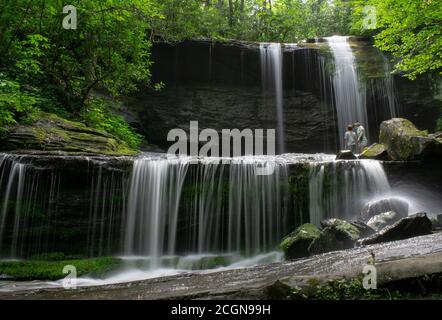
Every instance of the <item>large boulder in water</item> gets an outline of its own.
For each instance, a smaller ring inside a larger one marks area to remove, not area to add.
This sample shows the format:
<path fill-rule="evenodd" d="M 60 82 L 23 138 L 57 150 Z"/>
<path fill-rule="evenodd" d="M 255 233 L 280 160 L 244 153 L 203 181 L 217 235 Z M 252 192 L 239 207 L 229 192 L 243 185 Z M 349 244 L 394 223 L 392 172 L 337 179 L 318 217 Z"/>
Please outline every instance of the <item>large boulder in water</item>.
<path fill-rule="evenodd" d="M 374 235 L 370 237 L 365 238 L 358 241 L 358 245 L 366 245 L 384 242 L 395 241 L 430 234 L 432 233 L 432 223 L 425 213 L 418 213 L 402 219 L 390 226 L 386 227 L 379 232 Z"/>
<path fill-rule="evenodd" d="M 286 259 L 292 259 L 304 257 L 309 255 L 308 249 L 310 245 L 315 239 L 319 237 L 321 232 L 318 227 L 310 223 L 306 223 L 297 228 L 297 229 L 285 237 L 281 242 L 280 247 L 284 252 Z"/>
<path fill-rule="evenodd" d="M 370 146 L 364 149 L 364 151 L 360 154 L 359 158 L 362 159 L 367 159 L 384 160 L 388 160 L 388 153 L 387 149 L 385 145 L 380 143 L 375 143 Z"/>
<path fill-rule="evenodd" d="M 391 197 L 393 198 L 387 198 L 379 200 L 369 201 L 364 207 L 360 215 L 360 220 L 367 222 L 374 216 L 378 215 L 382 213 L 393 211 L 397 214 L 399 218 L 406 217 L 408 214 L 409 209 L 409 205 L 406 201 L 399 198 Z"/>
<path fill-rule="evenodd" d="M 437 231 L 442 229 L 442 214 L 440 214 L 435 216 L 431 219 L 433 226 L 433 230 L 437 230 Z"/>
<path fill-rule="evenodd" d="M 325 227 L 322 231 L 319 237 L 313 241 L 308 249 L 311 254 L 319 254 L 334 251 L 352 248 L 360 237 L 360 231 L 353 225 L 346 221 L 339 219 L 330 219 L 322 223 Z"/>
<path fill-rule="evenodd" d="M 361 237 L 367 237 L 372 235 L 376 233 L 376 232 L 377 231 L 367 224 L 361 221 L 351 221 L 350 224 L 354 226 L 359 230 L 360 236 Z"/>
<path fill-rule="evenodd" d="M 367 223 L 367 225 L 376 231 L 380 231 L 381 230 L 385 227 L 392 224 L 401 219 L 401 218 L 397 213 L 393 211 L 388 211 L 390 212 L 386 212 L 373 216 Z"/>
<path fill-rule="evenodd" d="M 379 140 L 387 149 L 389 158 L 393 160 L 410 160 L 430 158 L 436 156 L 442 156 L 442 134 L 428 134 L 428 132 L 418 130 L 411 121 L 401 118 L 395 118 L 381 123 Z"/>
<path fill-rule="evenodd" d="M 353 154 L 353 152 L 349 150 L 342 150 L 337 154 L 336 159 L 337 160 L 354 160 L 358 158 Z"/>

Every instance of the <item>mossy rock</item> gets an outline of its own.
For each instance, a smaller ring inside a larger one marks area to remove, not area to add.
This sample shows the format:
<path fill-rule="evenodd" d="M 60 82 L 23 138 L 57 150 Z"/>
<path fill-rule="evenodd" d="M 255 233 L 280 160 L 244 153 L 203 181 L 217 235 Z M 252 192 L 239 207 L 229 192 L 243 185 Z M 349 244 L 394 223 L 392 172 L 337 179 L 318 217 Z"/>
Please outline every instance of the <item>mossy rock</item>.
<path fill-rule="evenodd" d="M 338 219 L 329 219 L 324 225 L 326 226 L 322 231 L 318 237 L 312 242 L 308 249 L 310 254 L 319 254 L 334 251 L 352 248 L 355 246 L 356 242 L 360 237 L 360 230 L 356 227 L 350 223 L 344 220 Z"/>
<path fill-rule="evenodd" d="M 386 148 L 390 159 L 395 160 L 411 160 L 432 158 L 434 156 L 442 157 L 442 140 L 441 135 L 435 134 L 431 135 L 426 131 L 418 130 L 412 122 L 406 119 L 400 118 L 394 118 L 390 120 L 382 122 L 380 129 L 380 135 L 379 139 L 380 143 L 384 144 Z"/>
<path fill-rule="evenodd" d="M 69 154 L 94 154 L 117 155 L 132 155 L 138 152 L 130 148 L 122 141 L 104 131 L 87 127 L 82 123 L 67 120 L 52 114 L 41 112 L 38 120 L 31 125 L 18 125 L 8 128 L 8 132 L 2 144 L 3 150 L 15 151 L 22 150 L 34 150 L 50 152 L 61 152 Z"/>
<path fill-rule="evenodd" d="M 364 150 L 359 157 L 361 159 L 367 159 L 384 160 L 388 160 L 388 153 L 387 149 L 385 145 L 380 143 L 375 143 L 370 146 L 364 149 Z"/>
<path fill-rule="evenodd" d="M 308 249 L 312 242 L 319 237 L 321 233 L 318 227 L 310 223 L 306 223 L 297 228 L 297 229 L 285 237 L 281 242 L 280 247 L 284 252 L 286 259 L 292 259 L 304 257 L 309 255 Z"/>

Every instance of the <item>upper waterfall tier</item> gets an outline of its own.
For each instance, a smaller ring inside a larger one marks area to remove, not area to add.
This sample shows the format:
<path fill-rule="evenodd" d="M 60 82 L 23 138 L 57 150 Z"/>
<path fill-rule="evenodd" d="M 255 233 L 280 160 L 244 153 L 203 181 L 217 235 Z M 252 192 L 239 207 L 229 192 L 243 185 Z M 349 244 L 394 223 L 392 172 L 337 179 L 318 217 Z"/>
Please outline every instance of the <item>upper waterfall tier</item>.
<path fill-rule="evenodd" d="M 219 132 L 223 129 L 277 129 L 277 134 L 283 131 L 285 152 L 297 152 L 314 153 L 318 152 L 335 153 L 339 148 L 342 126 L 338 124 L 338 116 L 335 98 L 334 77 L 338 68 L 329 42 L 301 43 L 297 45 L 275 44 L 248 44 L 234 42 L 218 43 L 188 41 L 173 45 L 162 43 L 154 44 L 152 58 L 155 62 L 152 67 L 153 81 L 162 81 L 166 86 L 159 92 L 144 90 L 127 100 L 128 119 L 145 133 L 151 143 L 157 144 L 165 150 L 171 144 L 166 140 L 169 130 L 176 128 L 188 130 L 190 121 L 198 121 L 200 129 L 210 128 Z M 439 112 L 435 95 L 428 80 L 423 78 L 413 82 L 390 74 L 391 69 L 388 59 L 366 40 L 347 38 L 353 57 L 355 75 L 351 84 L 354 93 L 359 95 L 367 113 L 368 122 L 365 126 L 369 133 L 369 142 L 378 140 L 379 124 L 394 114 L 408 118 L 421 127 L 431 130 L 435 128 L 437 116 Z M 282 103 L 276 102 L 276 85 L 281 79 Z M 280 45 L 281 61 L 269 59 L 280 56 L 272 48 Z M 278 62 L 277 72 L 269 71 L 272 61 Z M 364 120 L 357 115 L 341 122 Z M 263 82 L 267 84 L 267 94 L 263 94 Z M 263 57 L 266 57 L 266 68 L 262 68 Z M 358 109 L 354 98 L 355 103 L 351 108 Z"/>

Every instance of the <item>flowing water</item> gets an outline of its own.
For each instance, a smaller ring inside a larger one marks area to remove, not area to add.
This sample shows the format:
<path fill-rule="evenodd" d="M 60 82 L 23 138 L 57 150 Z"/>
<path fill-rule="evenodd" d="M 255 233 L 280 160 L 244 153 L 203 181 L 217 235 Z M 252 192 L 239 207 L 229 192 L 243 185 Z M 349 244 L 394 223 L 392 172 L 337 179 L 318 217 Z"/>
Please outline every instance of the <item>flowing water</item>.
<path fill-rule="evenodd" d="M 366 107 L 365 91 L 358 77 L 355 57 L 348 41 L 348 37 L 335 36 L 326 38 L 334 58 L 334 65 L 335 69 L 332 78 L 332 82 L 334 93 L 334 105 L 337 112 L 338 127 L 341 149 L 344 144 L 343 138 L 348 124 L 359 122 L 366 127 L 368 127 L 368 119 Z M 367 135 L 370 133 L 367 130 Z"/>
<path fill-rule="evenodd" d="M 279 154 L 283 154 L 285 150 L 284 136 L 283 91 L 283 82 L 282 77 L 283 59 L 281 45 L 280 43 L 262 43 L 260 46 L 261 72 L 261 76 L 264 95 L 273 95 L 275 100 L 277 124 L 277 151 Z"/>
<path fill-rule="evenodd" d="M 399 114 L 399 108 L 393 76 L 390 73 L 391 67 L 387 58 L 379 51 L 376 52 L 376 57 L 380 57 L 382 70 L 374 77 L 362 76 L 358 70 L 358 66 L 355 55 L 349 41 L 349 37 L 335 36 L 326 38 L 326 39 L 333 56 L 333 70 L 330 75 L 331 79 L 332 95 L 331 99 L 337 116 L 340 147 L 343 148 L 344 144 L 344 135 L 347 125 L 359 122 L 365 127 L 367 137 L 372 140 L 377 140 L 377 134 L 379 125 L 383 120 L 387 120 Z M 367 110 L 367 105 L 370 105 L 370 110 Z M 373 130 L 373 134 L 369 133 Z"/>
<path fill-rule="evenodd" d="M 310 168 L 309 186 L 310 220 L 314 224 L 319 226 L 322 220 L 329 218 L 337 217 L 352 220 L 356 220 L 364 205 L 371 199 L 381 197 L 387 197 L 391 196 L 391 189 L 385 172 L 380 162 L 372 160 L 366 160 L 362 161 L 335 161 L 312 164 Z"/>
<path fill-rule="evenodd" d="M 124 254 L 148 255 L 155 260 L 166 254 L 171 255 L 188 252 L 201 254 L 212 252 L 218 253 L 239 252 L 247 256 L 265 252 L 274 247 L 287 231 L 285 224 L 287 212 L 288 190 L 287 186 L 288 176 L 287 167 L 284 161 L 275 162 L 274 173 L 269 175 L 258 175 L 257 170 L 263 162 L 260 158 L 250 157 L 230 158 L 223 163 L 217 159 L 201 159 L 197 165 L 193 164 L 193 158 L 186 157 L 177 159 L 159 158 L 143 158 L 135 161 L 129 194 Z"/>
<path fill-rule="evenodd" d="M 302 221 L 295 202 L 307 198 L 309 221 L 319 225 L 321 220 L 333 217 L 355 219 L 364 204 L 374 199 L 396 194 L 390 185 L 381 162 L 372 160 L 335 161 L 333 155 L 317 154 L 286 154 L 274 157 L 264 156 L 249 156 L 234 158 L 211 158 L 169 157 L 157 154 L 146 154 L 130 161 L 130 172 L 110 165 L 110 160 L 99 161 L 82 157 L 68 157 L 64 159 L 51 159 L 52 163 L 75 161 L 74 172 L 69 173 L 69 164 L 54 168 L 41 166 L 34 158 L 0 154 L 0 250 L 4 257 L 24 258 L 40 253 L 59 251 L 66 252 L 81 250 L 91 256 L 114 255 L 122 258 L 126 267 L 117 274 L 112 274 L 106 281 L 128 281 L 194 270 L 212 270 L 218 268 L 238 268 L 282 260 L 282 253 L 275 251 L 281 239 Z M 257 170 L 271 162 L 275 170 L 267 175 L 260 175 Z M 74 238 L 76 229 L 82 232 Z M 65 228 L 71 233 L 60 233 Z M 85 284 L 96 281 L 85 280 Z M 68 218 L 73 214 L 75 219 Z"/>

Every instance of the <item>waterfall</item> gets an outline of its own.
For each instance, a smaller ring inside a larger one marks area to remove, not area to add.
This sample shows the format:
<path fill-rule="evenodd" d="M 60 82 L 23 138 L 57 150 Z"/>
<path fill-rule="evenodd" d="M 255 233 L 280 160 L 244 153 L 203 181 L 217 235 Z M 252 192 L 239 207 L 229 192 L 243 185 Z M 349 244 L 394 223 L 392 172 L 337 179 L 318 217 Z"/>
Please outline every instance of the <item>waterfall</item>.
<path fill-rule="evenodd" d="M 284 162 L 277 162 L 272 175 L 257 175 L 257 170 L 266 160 L 260 160 L 254 157 L 228 158 L 224 163 L 215 158 L 200 159 L 197 165 L 192 164 L 190 157 L 173 159 L 161 158 L 144 158 L 135 161 L 129 194 L 124 251 L 126 255 L 148 255 L 154 259 L 153 266 L 157 266 L 158 258 L 164 255 L 175 255 L 179 253 L 221 253 L 236 252 L 246 255 L 252 255 L 272 249 L 287 231 L 287 185 L 288 177 L 287 168 Z"/>
<path fill-rule="evenodd" d="M 249 156 L 229 158 L 193 157 L 171 157 L 155 154 L 146 154 L 123 165 L 84 157 L 51 157 L 40 160 L 38 156 L 17 156 L 0 154 L 0 252 L 2 256 L 21 258 L 48 252 L 65 252 L 99 256 L 123 253 L 127 259 L 143 258 L 149 268 L 179 266 L 186 261 L 195 266 L 216 256 L 232 261 L 270 253 L 287 233 L 308 220 L 318 225 L 322 219 L 333 217 L 353 219 L 367 202 L 390 194 L 390 187 L 381 163 L 373 160 L 351 161 L 333 161 L 333 155 L 286 154 L 279 156 Z M 258 170 L 271 161 L 275 170 L 270 175 L 259 175 Z"/>
<path fill-rule="evenodd" d="M 277 125 L 277 150 L 280 155 L 285 152 L 284 132 L 284 125 L 283 102 L 283 94 L 282 65 L 283 57 L 280 43 L 262 43 L 260 46 L 261 72 L 261 76 L 263 89 L 263 93 L 266 95 L 269 93 L 273 94 L 275 98 Z"/>
<path fill-rule="evenodd" d="M 7 256 L 14 257 L 26 255 L 31 251 L 46 250 L 48 246 L 50 239 L 46 230 L 50 228 L 50 223 L 52 218 L 53 210 L 52 206 L 57 193 L 58 177 L 56 174 L 44 175 L 38 170 L 30 170 L 30 163 L 22 162 L 20 157 L 13 156 L 5 154 L 0 154 L 0 198 L 2 201 L 2 206 L 0 206 L 0 253 Z"/>
<path fill-rule="evenodd" d="M 335 63 L 335 69 L 332 78 L 332 82 L 334 93 L 334 103 L 337 114 L 339 138 L 341 149 L 344 145 L 344 135 L 347 125 L 352 123 L 359 122 L 365 127 L 367 136 L 369 135 L 368 128 L 368 119 L 366 107 L 365 90 L 359 80 L 356 65 L 355 57 L 348 41 L 348 37 L 334 36 L 326 39 L 332 52 Z"/>
<path fill-rule="evenodd" d="M 179 159 L 172 160 L 168 159 L 152 159 L 146 158 L 135 161 L 130 187 L 128 203 L 125 241 L 124 250 L 126 254 L 135 253 L 152 256 L 154 263 L 164 252 L 167 244 L 169 253 L 173 253 L 175 245 L 178 214 L 178 209 L 182 187 L 187 170 L 190 162 Z M 167 240 L 165 236 L 167 230 Z"/>
<path fill-rule="evenodd" d="M 321 220 L 333 217 L 351 219 L 355 219 L 365 204 L 372 199 L 381 196 L 385 197 L 389 195 L 391 191 L 390 185 L 382 165 L 379 161 L 371 160 L 363 160 L 359 161 L 335 161 L 310 164 L 309 191 L 309 199 L 310 221 L 318 226 Z"/>

